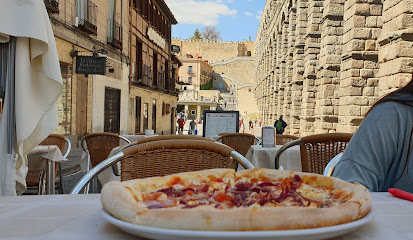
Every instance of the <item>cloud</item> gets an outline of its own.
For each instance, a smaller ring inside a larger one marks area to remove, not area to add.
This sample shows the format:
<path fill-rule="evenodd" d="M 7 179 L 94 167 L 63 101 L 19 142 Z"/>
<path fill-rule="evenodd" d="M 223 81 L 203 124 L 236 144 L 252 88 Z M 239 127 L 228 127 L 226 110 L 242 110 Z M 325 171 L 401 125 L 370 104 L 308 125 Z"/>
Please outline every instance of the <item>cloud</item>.
<path fill-rule="evenodd" d="M 262 15 L 263 11 L 258 11 L 256 17 L 258 20 L 261 20 Z"/>
<path fill-rule="evenodd" d="M 252 14 L 250 12 L 246 11 L 245 14 L 247 16 L 252 16 Z"/>
<path fill-rule="evenodd" d="M 224 4 L 216 1 L 206 1 L 184 0 L 166 0 L 166 2 L 169 7 L 179 23 L 198 24 L 206 26 L 213 26 L 218 24 L 218 20 L 221 15 L 230 16 L 234 16 L 238 13 L 235 9 L 231 9 Z M 228 1 L 234 1 L 230 0 Z"/>

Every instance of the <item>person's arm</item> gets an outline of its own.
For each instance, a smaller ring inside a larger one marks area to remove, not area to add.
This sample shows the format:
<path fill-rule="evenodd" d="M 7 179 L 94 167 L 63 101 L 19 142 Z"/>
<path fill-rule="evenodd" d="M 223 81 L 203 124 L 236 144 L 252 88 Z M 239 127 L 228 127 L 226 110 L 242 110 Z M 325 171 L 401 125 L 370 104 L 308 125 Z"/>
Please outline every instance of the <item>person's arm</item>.
<path fill-rule="evenodd" d="M 404 138 L 400 136 L 406 134 L 407 130 L 402 128 L 406 126 L 400 121 L 402 116 L 395 103 L 384 103 L 376 106 L 368 115 L 352 138 L 341 159 L 334 170 L 333 176 L 337 177 L 350 182 L 357 182 L 363 185 L 371 191 L 386 191 L 387 189 L 385 182 L 387 178 L 395 178 L 395 176 L 388 176 L 393 164 L 396 165 L 398 148 L 404 143 L 399 141 Z M 398 172 L 396 170 L 391 172 Z"/>

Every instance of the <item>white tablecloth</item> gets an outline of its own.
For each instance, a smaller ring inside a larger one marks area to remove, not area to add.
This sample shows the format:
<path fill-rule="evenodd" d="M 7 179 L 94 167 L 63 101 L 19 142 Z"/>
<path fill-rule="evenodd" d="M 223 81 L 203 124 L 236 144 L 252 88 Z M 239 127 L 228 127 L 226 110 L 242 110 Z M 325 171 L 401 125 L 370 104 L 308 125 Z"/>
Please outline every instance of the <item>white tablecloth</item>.
<path fill-rule="evenodd" d="M 246 158 L 256 167 L 262 168 L 266 168 L 275 169 L 275 156 L 277 152 L 283 145 L 277 145 L 274 147 L 263 147 L 260 145 L 252 145 L 247 153 Z M 301 171 L 301 165 L 300 146 L 293 146 L 282 153 L 280 160 L 280 166 L 282 166 L 284 170 Z"/>
<path fill-rule="evenodd" d="M 46 158 L 46 160 L 50 160 L 56 162 L 61 162 L 68 161 L 68 159 L 64 157 L 63 156 L 59 148 L 55 145 L 38 145 L 27 155 L 28 161 L 28 163 L 30 170 L 37 170 L 44 169 L 46 165 L 45 164 L 44 162 Z"/>
<path fill-rule="evenodd" d="M 5 197 L 0 197 L 0 239 L 35 239 L 50 240 L 54 239 L 65 240 L 82 239 L 101 240 L 143 239 L 129 234 L 125 233 L 116 227 L 106 222 L 101 215 L 101 210 L 100 195 L 96 194 L 85 195 L 81 194 L 79 195 L 56 195 Z M 411 224 L 413 217 L 413 203 L 408 201 L 396 198 L 387 193 L 372 193 L 373 207 L 377 215 L 373 221 L 357 229 L 353 232 L 334 239 L 337 240 L 352 240 L 356 239 L 365 240 L 369 239 L 380 240 L 412 239 L 413 231 Z"/>
<path fill-rule="evenodd" d="M 111 181 L 120 181 L 120 176 L 116 176 L 113 172 L 112 167 L 110 167 L 101 172 L 98 176 L 99 181 L 101 182 L 102 186 L 108 182 Z M 158 136 L 158 134 L 153 134 L 155 135 L 121 135 L 121 136 L 126 138 L 127 139 L 132 143 L 136 143 L 139 139 L 156 136 Z M 88 152 L 83 152 L 81 157 L 81 161 L 80 163 L 81 169 L 85 172 L 87 172 L 87 169 L 89 158 Z M 118 149 L 119 149 L 119 147 L 115 147 L 110 153 L 108 157 L 109 157 L 113 156 Z M 122 140 L 120 142 L 120 146 L 123 146 L 129 144 Z M 120 170 L 120 162 L 118 162 L 118 167 Z"/>
<path fill-rule="evenodd" d="M 140 139 L 148 137 L 157 136 L 159 135 L 157 134 L 153 134 L 155 135 L 120 135 L 123 137 L 127 139 L 132 143 L 136 142 Z M 121 146 L 126 145 L 125 141 L 121 141 Z"/>

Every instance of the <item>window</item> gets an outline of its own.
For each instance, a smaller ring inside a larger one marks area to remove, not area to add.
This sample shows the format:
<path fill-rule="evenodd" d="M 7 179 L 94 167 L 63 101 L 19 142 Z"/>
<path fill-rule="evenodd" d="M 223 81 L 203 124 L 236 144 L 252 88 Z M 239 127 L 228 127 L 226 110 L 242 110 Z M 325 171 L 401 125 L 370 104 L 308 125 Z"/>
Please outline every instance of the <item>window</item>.
<path fill-rule="evenodd" d="M 156 100 L 153 100 L 152 116 L 152 128 L 154 131 L 155 133 L 156 131 Z"/>
<path fill-rule="evenodd" d="M 195 110 L 191 110 L 191 115 L 196 115 L 196 111 Z"/>
<path fill-rule="evenodd" d="M 188 66 L 188 73 L 192 73 L 192 66 Z"/>
<path fill-rule="evenodd" d="M 162 115 L 165 115 L 166 113 L 166 105 L 164 101 L 162 104 Z"/>
<path fill-rule="evenodd" d="M 191 84 L 192 84 L 192 77 L 188 77 L 188 83 Z"/>
<path fill-rule="evenodd" d="M 148 128 L 148 112 L 149 108 L 148 103 L 145 103 L 144 105 L 144 109 L 143 124 L 143 131 L 147 130 Z"/>

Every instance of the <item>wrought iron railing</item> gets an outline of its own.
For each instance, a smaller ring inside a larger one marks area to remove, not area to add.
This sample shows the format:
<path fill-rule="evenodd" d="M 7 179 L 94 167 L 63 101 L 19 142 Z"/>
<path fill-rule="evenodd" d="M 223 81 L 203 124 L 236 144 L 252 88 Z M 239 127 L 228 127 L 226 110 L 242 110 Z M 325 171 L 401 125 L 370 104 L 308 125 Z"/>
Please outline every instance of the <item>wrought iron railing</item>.
<path fill-rule="evenodd" d="M 51 13 L 59 13 L 59 0 L 44 0 L 44 3 L 48 12 Z"/>
<path fill-rule="evenodd" d="M 152 75 L 151 66 L 148 66 L 144 64 L 142 64 L 142 71 L 143 75 L 142 78 L 142 82 L 143 84 L 148 86 L 152 86 Z"/>
<path fill-rule="evenodd" d="M 114 47 L 120 49 L 122 49 L 122 28 L 120 24 L 114 20 L 112 19 L 108 19 L 108 28 L 110 32 L 109 31 L 108 38 L 108 43 L 112 45 Z"/>
<path fill-rule="evenodd" d="M 97 6 L 90 0 L 82 0 L 84 1 L 79 1 L 78 4 L 84 4 L 86 11 L 84 15 L 79 17 L 79 27 L 83 29 L 85 31 L 92 34 L 97 35 L 97 15 L 98 11 L 97 10 Z"/>
<path fill-rule="evenodd" d="M 158 70 L 157 77 L 157 86 L 158 88 L 165 89 L 165 73 L 163 72 L 159 72 Z"/>

